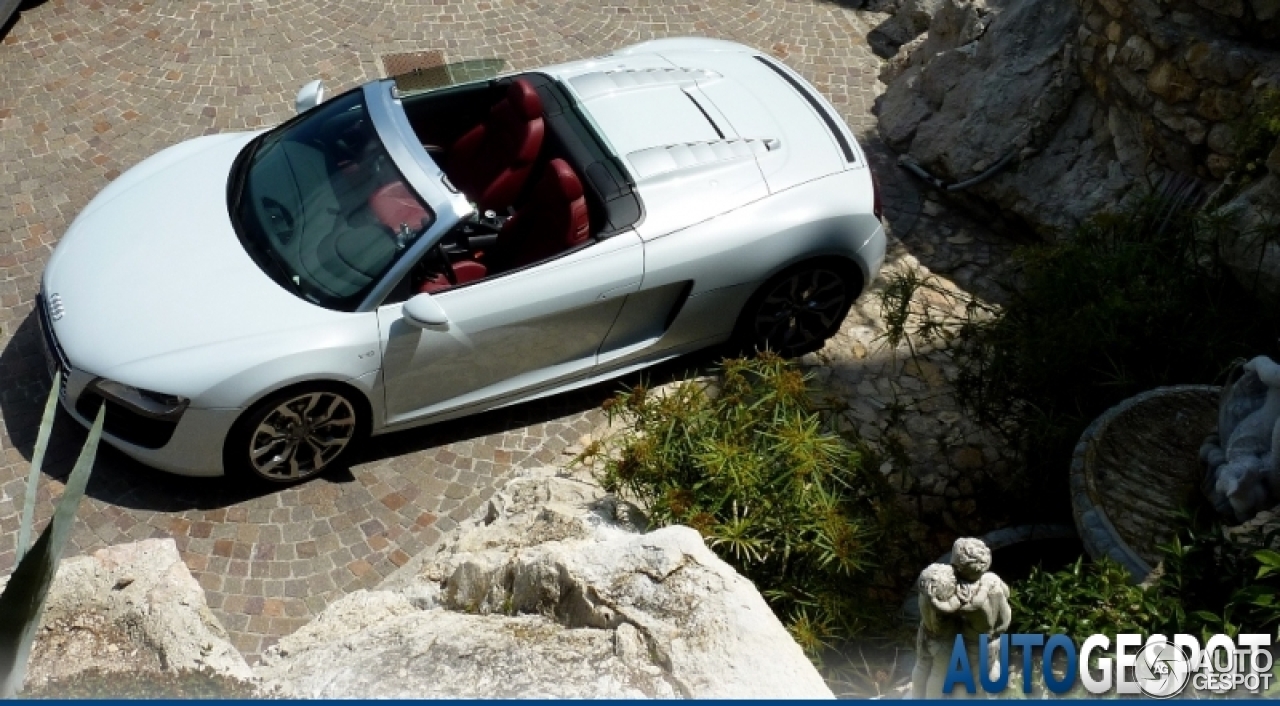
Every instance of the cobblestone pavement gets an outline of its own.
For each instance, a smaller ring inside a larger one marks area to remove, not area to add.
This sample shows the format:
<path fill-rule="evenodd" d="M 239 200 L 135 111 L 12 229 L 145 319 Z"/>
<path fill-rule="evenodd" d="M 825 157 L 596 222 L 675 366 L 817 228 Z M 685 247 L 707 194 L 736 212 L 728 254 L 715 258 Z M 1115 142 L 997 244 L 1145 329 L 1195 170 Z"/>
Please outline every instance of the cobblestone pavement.
<path fill-rule="evenodd" d="M 324 78 L 332 94 L 379 76 L 381 56 L 405 51 L 443 50 L 449 60 L 501 57 L 511 71 L 591 55 L 653 37 L 696 34 L 736 39 L 774 53 L 812 81 L 834 102 L 868 147 L 884 183 L 889 216 L 897 233 L 890 268 L 925 266 L 952 272 L 958 281 L 979 287 L 986 266 L 1002 256 L 1004 246 L 916 191 L 875 139 L 873 109 L 880 63 L 864 38 L 882 17 L 823 0 L 576 1 L 518 0 L 388 2 L 377 0 L 343 3 L 291 0 L 220 3 L 183 0 L 46 0 L 25 10 L 0 43 L 0 439 L 0 573 L 12 569 L 19 510 L 42 401 L 47 389 L 31 307 L 44 261 L 71 220 L 96 192 L 130 166 L 164 147 L 201 134 L 270 126 L 290 116 L 295 89 L 310 78 Z M 172 536 L 237 645 L 250 659 L 344 592 L 373 585 L 482 503 L 515 466 L 545 464 L 599 421 L 595 407 L 609 388 L 598 388 L 503 412 L 378 439 L 343 478 L 324 478 L 298 488 L 253 497 L 219 480 L 201 481 L 165 476 L 104 448 L 72 540 L 71 553 L 151 536 Z M 881 316 L 869 297 L 825 350 L 812 359 L 836 388 L 871 405 L 854 409 L 872 434 L 893 386 L 881 376 L 901 374 L 903 363 L 873 346 Z M 951 448 L 969 438 L 928 414 L 912 433 L 922 443 L 939 435 L 920 457 L 920 472 L 899 471 L 904 488 L 920 488 L 954 506 L 946 469 L 983 463 L 982 447 Z M 46 518 L 84 434 L 62 415 L 40 494 L 40 521 Z M 945 387 L 945 378 L 918 368 L 902 384 Z M 955 509 L 921 505 L 922 511 Z"/>

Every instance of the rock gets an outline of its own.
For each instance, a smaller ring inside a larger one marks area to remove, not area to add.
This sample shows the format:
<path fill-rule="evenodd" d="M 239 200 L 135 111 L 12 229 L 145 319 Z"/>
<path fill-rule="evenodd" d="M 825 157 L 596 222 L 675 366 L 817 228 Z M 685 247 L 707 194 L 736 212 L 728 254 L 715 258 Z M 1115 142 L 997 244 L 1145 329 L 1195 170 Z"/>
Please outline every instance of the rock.
<path fill-rule="evenodd" d="M 1280 18 L 1280 0 L 1250 0 L 1254 15 L 1257 19 L 1265 21 Z"/>
<path fill-rule="evenodd" d="M 1234 18 L 1241 18 L 1244 13 L 1244 0 L 1195 0 L 1199 6 L 1219 14 Z"/>
<path fill-rule="evenodd" d="M 1277 149 L 1272 151 L 1268 161 L 1269 174 L 1245 190 L 1224 206 L 1222 210 L 1236 214 L 1235 229 L 1228 229 L 1222 234 L 1219 245 L 1223 260 L 1241 284 L 1253 290 L 1270 304 L 1280 305 L 1280 240 L 1276 236 L 1276 224 L 1280 222 L 1280 155 Z"/>
<path fill-rule="evenodd" d="M 1195 97 L 1197 84 L 1190 75 L 1182 71 L 1169 61 L 1165 61 L 1156 66 L 1149 74 L 1147 82 L 1148 90 L 1172 103 L 1183 102 Z"/>
<path fill-rule="evenodd" d="M 1125 62 L 1130 69 L 1141 71 L 1147 70 L 1153 65 L 1156 55 L 1155 48 L 1140 35 L 1134 34 L 1126 42 L 1123 47 L 1121 60 Z"/>
<path fill-rule="evenodd" d="M 108 547 L 90 555 L 63 559 L 49 593 L 25 683 L 28 689 L 51 681 L 65 679 L 88 669 L 115 670 L 208 670 L 242 680 L 253 679 L 249 666 L 227 639 L 227 633 L 209 609 L 202 589 L 185 565 L 172 539 L 149 539 L 135 543 Z"/>
<path fill-rule="evenodd" d="M 975 446 L 966 446 L 955 451 L 951 457 L 951 461 L 956 468 L 963 470 L 976 470 L 982 468 L 985 464 L 984 456 L 981 449 Z"/>
<path fill-rule="evenodd" d="M 751 584 L 711 552 L 696 531 L 675 525 L 642 535 L 632 530 L 633 509 L 590 485 L 542 470 L 512 481 L 492 500 L 492 507 L 461 527 L 410 576 L 394 576 L 377 591 L 353 593 L 335 602 L 313 621 L 269 650 L 256 673 L 287 694 L 310 698 L 539 697 L 702 697 L 832 697 L 827 686 Z M 438 595 L 438 602 L 412 599 L 423 594 Z"/>
<path fill-rule="evenodd" d="M 1223 86 L 1242 80 L 1252 67 L 1250 59 L 1240 50 L 1228 48 L 1217 43 L 1196 42 L 1190 46 L 1185 55 L 1185 61 L 1193 77 L 1197 79 L 1206 79 Z"/>
<path fill-rule="evenodd" d="M 1208 133 L 1206 143 L 1213 152 L 1230 156 L 1235 155 L 1237 148 L 1234 128 L 1226 123 L 1219 123 L 1212 126 Z"/>
<path fill-rule="evenodd" d="M 1243 102 L 1239 93 L 1233 90 L 1209 88 L 1201 92 L 1197 106 L 1197 113 L 1212 121 L 1221 121 L 1233 119 L 1243 110 Z"/>
<path fill-rule="evenodd" d="M 932 18 L 945 0 L 903 0 L 894 15 L 876 27 L 868 38 L 873 43 L 873 47 L 879 44 L 886 45 L 891 49 L 911 42 L 927 30 Z"/>
<path fill-rule="evenodd" d="M 1206 166 L 1209 170 L 1211 175 L 1216 179 L 1222 179 L 1229 173 L 1234 163 L 1234 158 L 1215 153 L 1211 153 L 1206 158 Z"/>

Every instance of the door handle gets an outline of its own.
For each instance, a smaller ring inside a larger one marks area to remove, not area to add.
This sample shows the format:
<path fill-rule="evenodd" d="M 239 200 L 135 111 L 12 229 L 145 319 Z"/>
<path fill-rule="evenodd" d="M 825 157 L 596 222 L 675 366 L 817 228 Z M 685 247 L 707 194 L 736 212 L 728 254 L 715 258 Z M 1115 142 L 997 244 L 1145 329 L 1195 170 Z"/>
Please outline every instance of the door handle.
<path fill-rule="evenodd" d="M 627 284 L 607 290 L 599 295 L 598 301 L 601 301 L 627 295 L 636 291 L 640 288 L 641 280 L 637 280 Z"/>

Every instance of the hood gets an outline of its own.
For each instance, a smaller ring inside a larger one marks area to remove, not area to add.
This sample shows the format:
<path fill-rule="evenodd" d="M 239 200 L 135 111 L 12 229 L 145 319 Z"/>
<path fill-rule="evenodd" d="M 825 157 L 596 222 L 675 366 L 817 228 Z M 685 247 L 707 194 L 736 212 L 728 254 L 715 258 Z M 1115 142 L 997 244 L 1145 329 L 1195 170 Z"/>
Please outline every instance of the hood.
<path fill-rule="evenodd" d="M 110 378 L 126 368 L 133 373 L 127 384 L 146 385 L 136 374 L 147 362 L 177 352 L 329 322 L 343 315 L 298 299 L 267 276 L 245 251 L 231 225 L 227 203 L 227 178 L 236 155 L 255 135 L 240 133 L 202 137 L 167 149 L 132 168 L 99 194 L 78 216 L 59 243 L 46 268 L 41 286 L 46 296 L 59 295 L 64 313 L 52 328 L 73 367 Z"/>

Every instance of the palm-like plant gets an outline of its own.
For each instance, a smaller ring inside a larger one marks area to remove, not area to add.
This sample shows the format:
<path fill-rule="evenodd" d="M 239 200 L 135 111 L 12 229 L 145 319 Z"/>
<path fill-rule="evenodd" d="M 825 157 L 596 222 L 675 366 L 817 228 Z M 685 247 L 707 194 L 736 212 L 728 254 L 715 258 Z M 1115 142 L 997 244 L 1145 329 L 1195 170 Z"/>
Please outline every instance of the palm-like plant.
<path fill-rule="evenodd" d="M 51 388 L 40 427 L 27 487 L 17 549 L 18 563 L 0 598 L 0 698 L 12 698 L 23 685 L 27 664 L 44 604 L 72 526 L 75 514 L 86 488 L 103 428 L 104 408 L 100 407 L 86 442 L 69 477 L 52 518 L 29 551 L 25 551 L 30 536 L 39 476 L 54 419 L 61 376 L 58 372 Z"/>
<path fill-rule="evenodd" d="M 604 458 L 602 481 L 609 490 L 624 490 L 643 502 L 655 526 L 682 523 L 700 530 L 710 547 L 756 585 L 802 646 L 815 656 L 853 635 L 877 613 L 887 615 L 866 590 L 876 577 L 877 556 L 903 549 L 888 546 L 908 533 L 885 531 L 894 517 L 892 493 L 878 470 L 880 464 L 873 451 L 855 436 L 838 432 L 838 408 L 819 405 L 804 373 L 777 355 L 766 353 L 756 358 L 724 360 L 715 383 L 684 382 L 658 395 L 641 386 L 620 394 L 605 404 L 611 416 L 625 419 L 628 430 L 605 448 L 593 448 L 588 456 Z"/>

